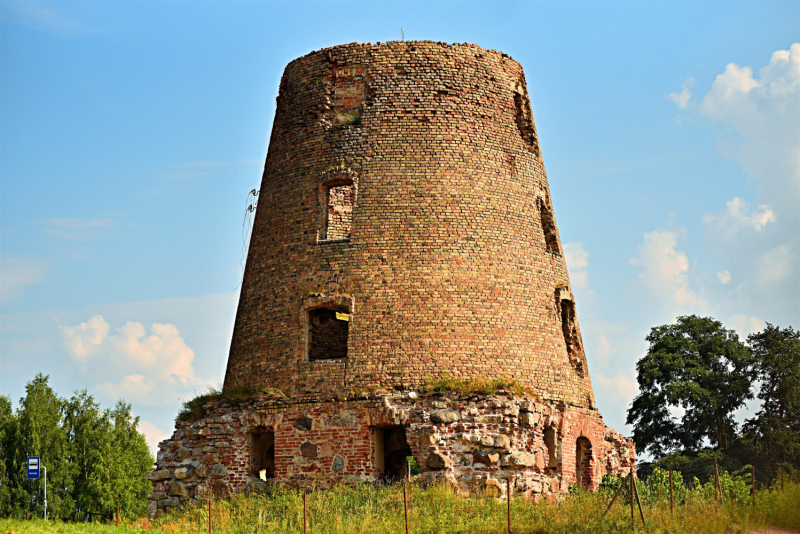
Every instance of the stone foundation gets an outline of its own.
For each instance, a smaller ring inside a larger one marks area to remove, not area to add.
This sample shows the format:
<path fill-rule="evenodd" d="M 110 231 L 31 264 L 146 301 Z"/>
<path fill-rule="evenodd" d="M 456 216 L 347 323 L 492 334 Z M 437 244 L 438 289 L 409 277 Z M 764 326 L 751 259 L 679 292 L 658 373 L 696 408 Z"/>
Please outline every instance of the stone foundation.
<path fill-rule="evenodd" d="M 307 399 L 258 399 L 232 406 L 223 401 L 207 403 L 204 417 L 192 422 L 178 422 L 172 438 L 161 442 L 155 470 L 147 474 L 155 489 L 149 496 L 148 512 L 152 517 L 192 499 L 205 500 L 260 483 L 259 468 L 267 482 L 299 487 L 312 484 L 324 488 L 336 483 L 355 484 L 403 475 L 405 454 L 413 455 L 422 472 L 419 478 L 423 483 L 445 482 L 464 495 L 479 491 L 500 497 L 505 495 L 507 477 L 513 477 L 513 490 L 532 498 L 568 492 L 570 486 L 579 482 L 586 489 L 596 490 L 605 473 L 624 477 L 635 464 L 635 448 L 633 441 L 605 426 L 598 411 L 512 395 L 501 391 L 491 395 L 419 395 L 415 393 L 378 395 L 343 401 Z"/>

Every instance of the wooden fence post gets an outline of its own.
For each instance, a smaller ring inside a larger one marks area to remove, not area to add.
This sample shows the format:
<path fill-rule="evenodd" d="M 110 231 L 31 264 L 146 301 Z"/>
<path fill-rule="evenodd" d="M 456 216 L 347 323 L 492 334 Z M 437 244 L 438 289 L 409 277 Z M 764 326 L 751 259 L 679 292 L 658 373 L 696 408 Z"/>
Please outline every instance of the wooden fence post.
<path fill-rule="evenodd" d="M 634 513 L 634 477 L 631 466 L 630 483 L 630 510 L 632 526 L 635 530 Z"/>
<path fill-rule="evenodd" d="M 213 501 L 209 500 L 208 505 L 208 530 L 209 534 L 212 534 L 212 502 Z"/>
<path fill-rule="evenodd" d="M 512 495 L 511 484 L 512 478 L 510 475 L 507 479 L 507 520 L 508 534 L 512 534 L 511 523 L 511 503 Z"/>
<path fill-rule="evenodd" d="M 755 507 L 755 495 L 756 489 L 754 471 L 754 466 L 751 466 L 751 481 L 752 505 L 754 509 Z"/>
<path fill-rule="evenodd" d="M 780 472 L 781 476 L 781 491 L 785 490 L 784 489 L 784 472 L 782 468 Z"/>
<path fill-rule="evenodd" d="M 720 493 L 719 489 L 719 482 L 718 467 L 717 460 L 715 457 L 714 462 L 714 478 L 715 500 L 715 505 L 718 506 L 719 494 Z"/>
<path fill-rule="evenodd" d="M 119 510 L 119 505 L 117 505 L 116 508 L 116 525 L 119 526 L 120 517 Z"/>
<path fill-rule="evenodd" d="M 407 491 L 407 487 L 408 486 L 404 485 L 403 490 L 404 505 L 405 523 L 405 530 L 406 534 L 409 534 L 408 510 Z"/>
<path fill-rule="evenodd" d="M 303 525 L 304 531 L 303 529 L 304 534 L 307 534 L 307 494 L 304 488 L 303 497 Z"/>

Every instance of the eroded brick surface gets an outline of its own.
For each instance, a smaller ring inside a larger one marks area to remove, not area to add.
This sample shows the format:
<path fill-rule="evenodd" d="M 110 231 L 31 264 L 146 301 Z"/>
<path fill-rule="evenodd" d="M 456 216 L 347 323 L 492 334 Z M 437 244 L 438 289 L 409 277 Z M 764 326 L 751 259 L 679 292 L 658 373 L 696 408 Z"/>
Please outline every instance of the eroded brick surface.
<path fill-rule="evenodd" d="M 351 395 L 379 388 L 409 388 L 445 371 L 455 378 L 512 378 L 548 399 L 592 409 L 594 403 L 576 316 L 571 314 L 569 329 L 562 328 L 561 298 L 573 300 L 522 67 L 507 55 L 473 45 L 426 42 L 394 42 L 382 44 L 351 44 L 317 51 L 289 63 L 282 78 L 224 386 L 253 386 L 278 388 L 291 397 L 336 393 Z M 314 296 L 348 298 L 351 315 L 346 365 L 309 359 L 305 300 Z M 343 124 L 336 113 L 360 110 L 359 124 Z"/>
<path fill-rule="evenodd" d="M 598 411 L 503 394 L 463 397 L 455 395 L 416 397 L 400 393 L 340 402 L 254 401 L 233 408 L 224 404 L 207 404 L 208 415 L 195 423 L 179 423 L 172 437 L 161 443 L 156 469 L 148 476 L 156 486 L 151 498 L 151 514 L 193 499 L 202 499 L 261 483 L 253 467 L 250 433 L 274 432 L 274 480 L 288 485 L 325 487 L 336 482 L 353 483 L 373 481 L 391 473 L 388 463 L 382 471 L 376 468 L 376 430 L 391 429 L 385 450 L 398 448 L 390 442 L 402 442 L 423 468 L 422 481 L 448 483 L 464 495 L 497 487 L 504 496 L 507 477 L 514 477 L 514 490 L 533 498 L 566 492 L 577 480 L 577 465 L 581 465 L 583 486 L 595 490 L 605 472 L 624 477 L 635 463 L 634 443 L 605 426 Z M 544 435 L 547 429 L 553 429 L 556 444 L 552 463 Z M 581 458 L 575 458 L 579 443 L 583 448 Z"/>

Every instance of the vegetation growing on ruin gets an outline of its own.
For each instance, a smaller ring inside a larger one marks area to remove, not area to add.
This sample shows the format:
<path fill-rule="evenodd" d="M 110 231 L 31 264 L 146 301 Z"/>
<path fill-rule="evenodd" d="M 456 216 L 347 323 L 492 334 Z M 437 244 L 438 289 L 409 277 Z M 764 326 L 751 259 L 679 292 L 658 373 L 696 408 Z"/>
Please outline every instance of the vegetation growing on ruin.
<path fill-rule="evenodd" d="M 424 393 L 434 393 L 443 394 L 449 391 L 457 392 L 462 395 L 489 394 L 494 394 L 500 391 L 505 391 L 518 396 L 528 395 L 539 398 L 534 392 L 522 385 L 514 379 L 489 379 L 485 380 L 477 379 L 458 379 L 451 377 L 449 374 L 445 373 L 437 377 L 428 377 L 420 391 Z"/>
<path fill-rule="evenodd" d="M 360 125 L 362 118 L 362 110 L 359 108 L 355 108 L 350 110 L 344 110 L 336 111 L 335 115 L 337 124 L 342 125 Z"/>
<path fill-rule="evenodd" d="M 234 407 L 250 401 L 277 398 L 287 398 L 285 394 L 280 390 L 269 388 L 259 388 L 237 387 L 224 389 L 220 387 L 211 387 L 203 393 L 191 399 L 184 402 L 182 407 L 176 417 L 176 422 L 183 421 L 195 422 L 206 415 L 205 409 L 205 405 L 211 402 L 223 402 L 228 405 Z"/>
<path fill-rule="evenodd" d="M 767 526 L 800 529 L 800 484 L 787 481 L 782 491 L 778 484 L 758 492 L 754 510 L 745 480 L 723 475 L 724 504 L 715 502 L 712 484 L 706 484 L 682 491 L 677 499 L 673 516 L 670 512 L 668 486 L 663 475 L 638 483 L 646 521 L 644 527 L 636 510 L 636 532 L 681 534 L 696 533 L 720 534 L 749 533 L 754 529 Z M 307 495 L 308 532 L 332 534 L 394 534 L 405 531 L 402 485 L 377 486 L 365 484 L 353 487 L 339 486 L 324 491 L 314 490 Z M 577 491 L 565 496 L 557 503 L 542 500 L 538 503 L 516 496 L 511 503 L 512 530 L 516 534 L 617 533 L 630 531 L 630 500 L 623 494 L 605 518 L 603 514 L 620 480 L 607 480 L 598 493 Z M 507 502 L 480 495 L 460 496 L 443 486 L 423 487 L 413 483 L 408 486 L 408 512 L 410 533 L 452 533 L 499 534 L 507 532 Z M 217 534 L 256 532 L 283 534 L 303 532 L 303 497 L 297 489 L 276 486 L 247 495 L 241 494 L 212 502 L 213 532 Z M 170 532 L 195 533 L 208 532 L 208 503 L 201 501 L 154 520 L 128 518 L 122 527 L 51 522 L 46 525 L 40 520 L 28 523 L 15 519 L 0 519 L 0 530 L 18 533 L 90 533 L 110 531 L 126 534 L 146 532 Z"/>

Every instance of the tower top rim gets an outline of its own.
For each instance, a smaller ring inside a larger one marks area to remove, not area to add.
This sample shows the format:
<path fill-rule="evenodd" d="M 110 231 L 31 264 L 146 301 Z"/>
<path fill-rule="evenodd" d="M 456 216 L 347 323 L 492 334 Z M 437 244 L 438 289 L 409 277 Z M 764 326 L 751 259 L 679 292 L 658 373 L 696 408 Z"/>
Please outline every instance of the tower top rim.
<path fill-rule="evenodd" d="M 488 49 L 476 44 L 467 42 L 461 43 L 447 43 L 442 41 L 424 40 L 395 40 L 372 43 L 370 42 L 365 43 L 355 42 L 341 44 L 314 50 L 292 60 L 287 64 L 287 68 L 293 64 L 306 58 L 320 54 L 329 54 L 340 51 L 344 52 L 357 50 L 376 49 L 381 49 L 389 47 L 397 48 L 404 47 L 426 47 L 430 48 L 437 47 L 444 49 L 471 49 L 482 54 L 496 55 L 507 60 L 516 63 L 521 66 L 521 64 L 510 55 L 504 52 L 494 49 Z"/>

